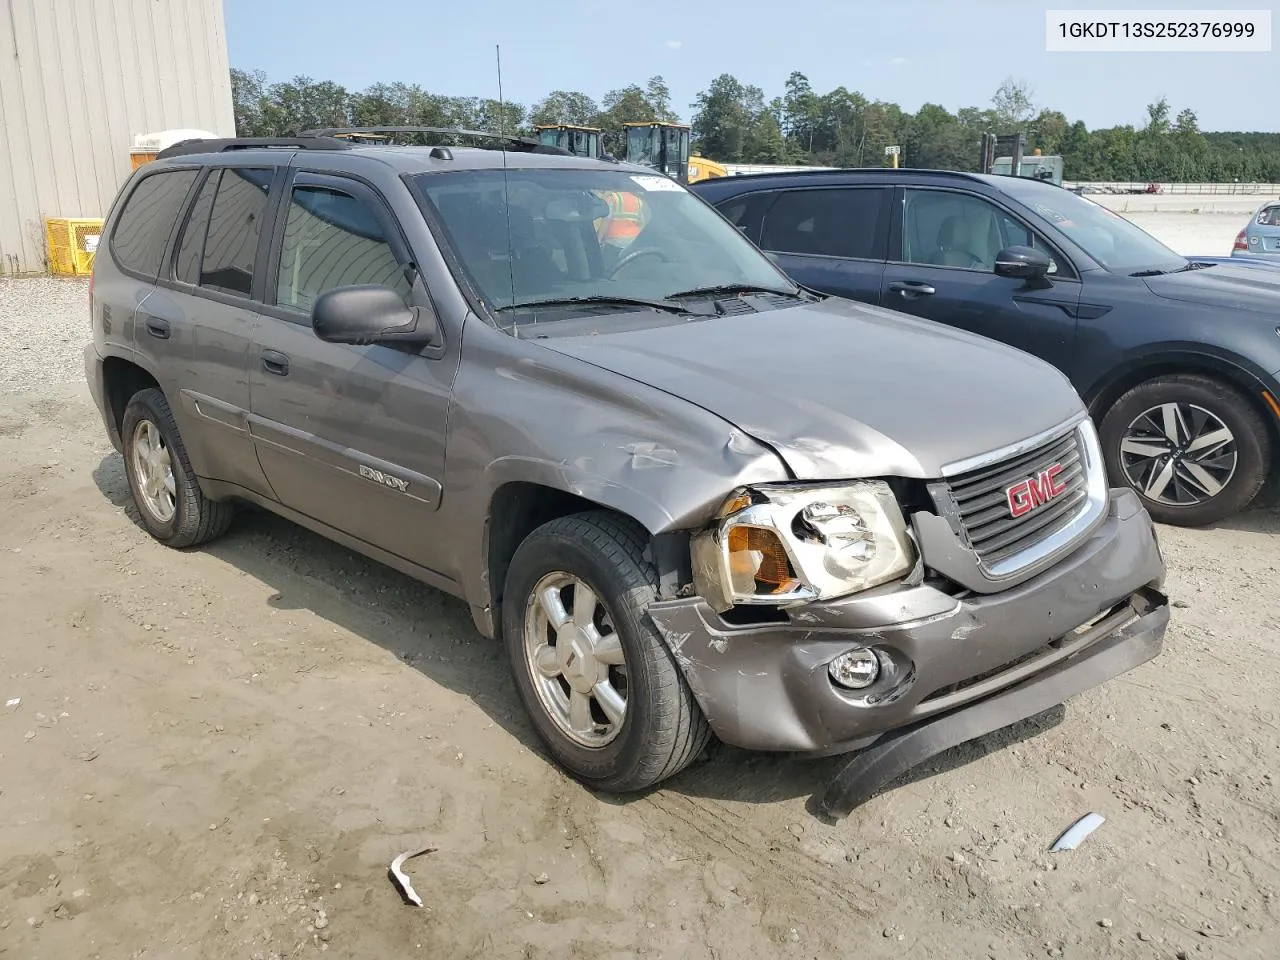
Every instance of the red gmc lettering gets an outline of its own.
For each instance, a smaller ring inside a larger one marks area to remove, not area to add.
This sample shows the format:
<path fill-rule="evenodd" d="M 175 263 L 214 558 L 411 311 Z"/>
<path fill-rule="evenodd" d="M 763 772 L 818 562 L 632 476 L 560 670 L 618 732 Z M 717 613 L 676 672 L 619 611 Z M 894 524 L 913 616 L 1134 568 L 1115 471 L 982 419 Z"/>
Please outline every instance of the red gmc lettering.
<path fill-rule="evenodd" d="M 1033 477 L 1023 480 L 1007 489 L 1006 494 L 1011 517 L 1018 518 L 1041 506 L 1060 495 L 1066 488 L 1066 484 L 1059 478 L 1063 468 L 1060 464 L 1056 464 Z"/>

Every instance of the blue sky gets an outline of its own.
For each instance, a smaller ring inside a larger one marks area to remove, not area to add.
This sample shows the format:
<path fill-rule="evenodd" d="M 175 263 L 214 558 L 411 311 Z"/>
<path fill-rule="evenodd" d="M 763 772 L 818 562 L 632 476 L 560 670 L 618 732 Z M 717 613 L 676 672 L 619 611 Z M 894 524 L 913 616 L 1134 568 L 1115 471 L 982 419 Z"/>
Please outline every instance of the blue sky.
<path fill-rule="evenodd" d="M 1198 53 L 1049 54 L 1045 50 L 1045 9 L 1117 7 L 1106 2 L 1033 4 L 1020 0 L 731 0 L 673 4 L 587 0 L 224 0 L 231 65 L 265 71 L 271 81 L 306 75 L 359 89 L 378 81 L 405 81 L 441 94 L 496 96 L 494 46 L 501 43 L 505 95 L 528 105 L 552 89 L 580 90 L 598 99 L 608 90 L 662 74 L 672 90 L 674 107 L 687 121 L 693 99 L 716 75 L 727 72 L 775 97 L 792 69 L 805 72 L 819 93 L 840 85 L 915 110 L 926 101 L 952 109 L 985 105 L 1006 75 L 1029 81 L 1037 105 L 1055 108 L 1094 127 L 1143 122 L 1147 102 L 1167 95 L 1175 113 L 1186 106 L 1196 111 L 1203 130 L 1280 130 L 1280 44 L 1267 54 Z M 1182 5 L 1188 9 L 1268 9 L 1276 0 L 1203 0 Z M 1170 8 L 1175 0 L 1159 5 L 1130 0 L 1125 8 Z"/>

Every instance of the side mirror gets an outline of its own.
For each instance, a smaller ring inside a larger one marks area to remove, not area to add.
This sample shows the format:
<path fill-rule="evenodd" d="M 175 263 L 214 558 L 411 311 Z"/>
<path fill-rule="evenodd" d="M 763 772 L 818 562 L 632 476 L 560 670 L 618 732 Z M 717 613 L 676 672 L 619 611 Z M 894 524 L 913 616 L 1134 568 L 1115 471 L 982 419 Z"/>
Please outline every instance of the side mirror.
<path fill-rule="evenodd" d="M 997 254 L 994 271 L 997 275 L 1008 278 L 1029 280 L 1042 278 L 1048 274 L 1051 264 L 1050 258 L 1043 252 L 1026 246 L 1013 246 L 1002 250 Z"/>
<path fill-rule="evenodd" d="M 435 316 L 428 307 L 407 307 L 399 293 L 381 285 L 360 285 L 336 288 L 326 292 L 316 299 L 311 314 L 313 330 L 319 338 L 328 342 L 363 345 L 378 342 L 395 341 L 428 345 L 438 342 L 439 333 Z"/>

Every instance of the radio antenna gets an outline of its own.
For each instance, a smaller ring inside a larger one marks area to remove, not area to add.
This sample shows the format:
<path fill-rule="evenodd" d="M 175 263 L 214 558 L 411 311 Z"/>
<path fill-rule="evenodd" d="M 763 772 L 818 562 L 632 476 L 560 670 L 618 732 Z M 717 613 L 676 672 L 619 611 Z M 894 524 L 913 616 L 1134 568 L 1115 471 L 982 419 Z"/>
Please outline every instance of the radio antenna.
<path fill-rule="evenodd" d="M 514 279 L 514 247 L 511 228 L 509 181 L 507 161 L 507 145 L 504 139 L 500 141 L 503 162 L 503 202 L 506 222 L 508 246 L 508 273 L 512 306 L 516 301 L 516 295 Z M 500 45 L 496 44 L 495 49 L 497 73 L 499 112 L 499 133 L 505 139 L 505 106 L 503 94 Z M 512 334 L 518 338 L 518 321 L 513 315 L 512 322 Z"/>
<path fill-rule="evenodd" d="M 499 105 L 499 133 L 505 137 L 505 107 L 503 94 L 501 62 L 500 45 L 495 45 L 497 72 L 498 95 Z"/>

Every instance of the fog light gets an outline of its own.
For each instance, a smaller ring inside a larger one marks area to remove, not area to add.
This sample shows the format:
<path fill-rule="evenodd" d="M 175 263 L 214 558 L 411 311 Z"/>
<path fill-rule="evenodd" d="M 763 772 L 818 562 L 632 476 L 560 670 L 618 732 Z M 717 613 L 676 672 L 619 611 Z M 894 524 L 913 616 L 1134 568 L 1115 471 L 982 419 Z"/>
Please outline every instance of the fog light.
<path fill-rule="evenodd" d="M 836 683 L 849 689 L 861 689 L 873 684 L 880 674 L 880 665 L 877 655 L 870 649 L 860 648 L 843 653 L 831 661 L 828 668 L 829 676 Z"/>

